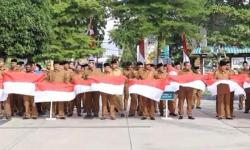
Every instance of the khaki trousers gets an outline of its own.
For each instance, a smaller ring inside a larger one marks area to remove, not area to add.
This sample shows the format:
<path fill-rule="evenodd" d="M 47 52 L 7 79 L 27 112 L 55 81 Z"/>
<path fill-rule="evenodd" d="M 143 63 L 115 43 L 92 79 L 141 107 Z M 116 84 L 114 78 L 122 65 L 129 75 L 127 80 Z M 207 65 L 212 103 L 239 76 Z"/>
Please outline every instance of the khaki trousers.
<path fill-rule="evenodd" d="M 85 103 L 87 115 L 92 115 L 92 113 L 97 116 L 99 115 L 99 103 L 100 93 L 98 92 L 88 92 L 86 93 L 85 94 Z"/>
<path fill-rule="evenodd" d="M 230 109 L 231 111 L 230 104 L 230 96 L 231 96 L 230 92 L 229 85 L 225 84 L 221 84 L 217 85 L 217 107 L 218 117 L 231 117 L 231 113 Z"/>
<path fill-rule="evenodd" d="M 179 99 L 178 104 L 178 111 L 180 116 L 183 116 L 184 114 L 184 102 L 186 98 L 187 106 L 187 112 L 188 116 L 192 116 L 192 112 L 193 96 L 193 90 L 195 89 L 188 87 L 184 87 L 180 86 L 180 88 L 178 96 Z"/>
<path fill-rule="evenodd" d="M 28 96 L 24 95 L 23 97 L 25 110 L 25 116 L 29 118 L 32 117 L 37 117 L 38 113 L 37 115 L 37 110 L 36 106 L 34 102 L 34 97 L 32 96 Z"/>
<path fill-rule="evenodd" d="M 69 110 L 68 111 L 69 115 L 73 115 L 74 106 L 76 106 L 77 110 L 77 114 L 80 115 L 81 113 L 81 103 L 82 97 L 79 93 L 79 95 L 77 95 L 75 99 L 69 102 Z"/>
<path fill-rule="evenodd" d="M 245 106 L 245 110 L 247 113 L 250 109 L 250 88 L 246 88 L 245 90 L 246 94 Z"/>
<path fill-rule="evenodd" d="M 154 117 L 155 113 L 155 101 L 152 100 L 148 98 L 144 97 L 142 97 L 142 102 L 143 116 L 146 117 Z"/>
<path fill-rule="evenodd" d="M 116 118 L 115 117 L 115 96 L 113 95 L 108 94 L 104 93 L 101 93 L 102 103 L 102 117 L 106 117 L 108 116 Z M 109 108 L 110 112 L 109 110 L 110 113 L 108 113 L 108 106 L 109 104 Z"/>

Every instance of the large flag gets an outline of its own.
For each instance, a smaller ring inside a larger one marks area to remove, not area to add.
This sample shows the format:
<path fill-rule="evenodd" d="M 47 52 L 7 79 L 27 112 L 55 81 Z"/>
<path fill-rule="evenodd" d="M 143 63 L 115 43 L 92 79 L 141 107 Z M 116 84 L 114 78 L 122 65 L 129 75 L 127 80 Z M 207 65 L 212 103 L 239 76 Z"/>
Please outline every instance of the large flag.
<path fill-rule="evenodd" d="M 152 79 L 142 80 L 130 79 L 129 82 L 129 93 L 132 94 L 137 94 L 151 99 L 156 101 L 160 101 L 162 95 L 164 91 L 165 85 L 168 84 L 166 80 L 158 80 Z"/>
<path fill-rule="evenodd" d="M 212 95 L 217 95 L 217 85 L 221 84 L 225 84 L 229 85 L 230 91 L 230 92 L 234 92 L 235 95 L 243 95 L 241 94 L 245 95 L 245 91 L 244 90 L 237 82 L 230 80 L 218 80 L 216 81 L 210 85 L 206 87 L 208 88 L 206 89 L 210 92 L 211 92 Z"/>
<path fill-rule="evenodd" d="M 183 53 L 183 62 L 190 62 L 190 60 L 188 56 L 189 54 L 188 44 L 187 43 L 185 33 L 182 34 L 182 39 Z"/>
<path fill-rule="evenodd" d="M 81 94 L 79 93 L 90 92 L 92 91 L 91 86 L 91 85 L 93 82 L 93 80 L 88 80 L 90 79 L 86 80 L 80 79 L 76 79 L 71 82 L 74 84 L 74 88 L 76 95 Z"/>
<path fill-rule="evenodd" d="M 7 98 L 8 94 L 4 93 L 3 86 L 3 78 L 1 75 L 0 80 L 0 101 L 5 101 Z"/>
<path fill-rule="evenodd" d="M 40 74 L 38 75 L 33 73 L 19 72 L 12 72 L 8 71 L 3 74 L 3 80 L 4 92 L 7 94 L 18 94 L 34 96 L 35 88 L 35 83 L 41 82 L 45 78 L 45 74 Z"/>
<path fill-rule="evenodd" d="M 124 87 L 125 79 L 127 79 L 123 76 L 105 76 L 105 75 L 103 76 L 89 77 L 90 80 L 92 80 L 91 86 L 91 90 L 93 91 L 97 91 L 109 94 L 116 95 L 123 95 L 124 91 Z"/>
<path fill-rule="evenodd" d="M 180 86 L 185 87 L 190 87 L 195 89 L 199 89 L 200 90 L 205 91 L 206 86 L 204 82 L 203 81 L 203 77 L 202 75 L 192 74 L 184 74 L 186 75 L 170 76 L 169 75 L 168 79 L 170 82 L 170 86 L 172 86 L 172 89 L 179 90 L 179 88 Z M 168 88 L 170 87 L 165 87 L 165 89 Z"/>
<path fill-rule="evenodd" d="M 74 90 L 74 86 L 73 84 L 57 82 L 41 82 L 39 83 L 36 84 L 35 98 L 34 96 L 35 102 L 43 102 L 60 101 L 70 101 L 74 99 L 76 95 Z"/>

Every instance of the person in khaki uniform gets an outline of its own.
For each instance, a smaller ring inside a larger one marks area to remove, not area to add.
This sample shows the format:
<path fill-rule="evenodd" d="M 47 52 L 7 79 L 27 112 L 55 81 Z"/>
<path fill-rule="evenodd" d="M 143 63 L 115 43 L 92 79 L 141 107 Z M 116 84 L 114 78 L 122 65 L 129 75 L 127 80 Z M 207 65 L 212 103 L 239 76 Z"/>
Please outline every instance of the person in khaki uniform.
<path fill-rule="evenodd" d="M 158 63 L 160 64 L 157 64 L 157 66 L 155 78 L 158 79 L 166 79 L 167 75 L 168 75 L 165 69 L 164 68 L 163 64 L 162 63 Z M 160 116 L 164 116 L 164 110 L 166 107 L 166 102 L 164 100 L 160 100 L 159 105 Z"/>
<path fill-rule="evenodd" d="M 116 108 L 118 111 L 121 117 L 125 117 L 124 110 L 125 112 L 124 107 L 123 100 L 121 95 L 114 95 L 116 100 L 115 103 Z M 112 73 L 113 76 L 121 76 L 123 75 L 121 69 L 119 67 L 118 60 L 114 59 L 116 60 L 113 60 L 111 61 Z"/>
<path fill-rule="evenodd" d="M 85 119 L 90 119 L 94 117 L 99 117 L 99 104 L 100 92 L 86 92 L 85 95 L 85 101 L 87 116 L 86 114 Z M 86 79 L 87 79 L 91 76 L 100 76 L 102 74 L 100 69 L 98 69 L 95 67 L 95 63 L 94 60 L 90 59 L 88 65 L 88 69 L 85 70 L 83 74 L 83 78 Z"/>
<path fill-rule="evenodd" d="M 217 86 L 217 115 L 219 120 L 225 118 L 226 116 L 226 119 L 232 119 L 230 105 L 230 89 L 228 84 L 220 84 L 218 85 Z M 225 60 L 221 60 L 219 64 L 219 68 L 215 73 L 215 78 L 218 80 L 229 80 L 230 78 L 230 74 L 226 69 L 227 62 Z"/>
<path fill-rule="evenodd" d="M 82 94 L 83 93 L 79 94 L 75 97 L 75 99 L 69 102 L 68 109 L 68 115 L 70 118 L 73 114 L 74 106 L 76 106 L 77 110 L 77 114 L 79 117 L 82 116 L 81 113 L 81 106 Z M 71 73 L 71 77 L 73 84 L 75 80 L 83 79 L 82 78 L 82 67 L 83 66 L 79 65 L 77 66 L 75 71 Z"/>
<path fill-rule="evenodd" d="M 34 97 L 32 96 L 24 95 L 23 98 L 24 102 L 25 112 L 23 118 L 24 119 L 28 119 L 32 118 L 33 119 L 37 119 L 37 110 L 36 106 L 34 102 Z M 27 63 L 25 66 L 26 70 L 26 73 L 35 73 L 32 70 L 32 65 L 31 63 Z"/>
<path fill-rule="evenodd" d="M 0 78 L 3 78 L 3 75 L 6 70 L 7 72 L 7 68 L 5 67 L 5 63 L 3 58 L 0 58 Z M 0 113 L 1 117 L 3 117 L 5 113 L 4 108 L 4 102 L 0 102 Z"/>
<path fill-rule="evenodd" d="M 109 117 L 110 117 L 111 120 L 115 120 L 115 100 L 116 102 L 115 96 L 110 94 L 104 93 L 102 91 L 101 95 L 102 101 L 102 115 L 101 120 L 103 120 Z M 112 69 L 110 64 L 109 63 L 105 63 L 104 65 L 104 69 L 103 76 L 112 76 Z M 109 113 L 108 110 L 108 104 L 109 106 Z"/>
<path fill-rule="evenodd" d="M 132 67 L 132 63 L 130 62 L 126 62 L 125 67 L 124 71 L 123 69 L 123 74 L 126 78 L 125 84 L 124 87 L 124 110 L 127 110 L 128 105 L 129 93 L 128 81 L 129 79 L 133 79 L 134 77 L 134 71 Z"/>
<path fill-rule="evenodd" d="M 62 66 L 62 63 L 60 63 L 56 61 L 54 63 L 54 70 L 51 70 L 49 73 L 48 77 L 48 81 L 53 82 L 59 82 L 68 83 L 70 82 L 70 78 L 69 77 L 65 71 Z M 66 102 L 58 102 L 56 103 L 57 107 L 56 114 L 58 114 L 58 118 L 61 119 L 65 119 L 65 114 L 64 103 Z"/>
<path fill-rule="evenodd" d="M 231 92 L 230 95 L 230 109 L 231 115 L 229 116 L 234 117 L 235 117 L 234 114 L 234 92 Z M 226 60 L 227 65 L 226 63 L 226 69 L 229 73 L 229 75 L 235 75 L 234 69 L 233 71 L 231 68 L 230 61 L 228 60 Z"/>
<path fill-rule="evenodd" d="M 193 107 L 192 108 L 196 107 L 196 109 L 201 109 L 200 105 L 201 105 L 202 91 L 197 89 L 194 89 L 193 105 Z M 194 73 L 197 74 L 201 74 L 201 72 L 199 67 L 195 67 L 194 69 L 195 69 Z"/>
<path fill-rule="evenodd" d="M 194 89 L 189 87 L 184 87 L 180 86 L 179 91 L 178 99 L 179 97 L 178 105 L 179 119 L 183 119 L 184 111 L 184 102 L 186 98 L 187 105 L 187 109 L 188 119 L 192 119 L 191 120 L 195 119 L 192 115 L 192 111 L 193 97 Z M 191 69 L 191 64 L 188 62 L 184 62 L 184 68 L 183 70 L 179 72 L 179 75 L 189 74 L 193 74 L 193 71 Z"/>
<path fill-rule="evenodd" d="M 155 120 L 155 101 L 150 99 L 143 96 L 142 97 L 142 105 L 143 115 L 141 119 L 142 120 L 144 120 L 148 118 L 148 116 L 151 120 Z M 145 65 L 145 69 L 139 72 L 138 71 L 139 77 L 139 78 L 143 80 L 148 79 L 153 79 L 155 78 L 155 74 L 156 74 L 153 68 L 152 68 L 150 63 L 146 63 Z"/>
<path fill-rule="evenodd" d="M 7 120 L 11 119 L 12 114 L 13 114 L 12 112 L 13 108 L 12 110 L 13 99 L 13 97 L 14 99 L 13 94 L 9 94 L 7 99 L 8 100 L 4 101 L 4 107 L 5 113 L 4 111 L 5 115 L 5 116 Z M 18 72 L 17 65 L 17 61 L 16 59 L 12 59 L 11 62 L 11 69 L 10 67 L 9 71 Z"/>
<path fill-rule="evenodd" d="M 142 99 L 140 95 L 134 94 L 130 94 L 131 100 L 129 112 L 129 117 L 131 117 L 135 116 L 135 115 L 137 111 L 138 116 L 142 116 Z M 133 75 L 135 79 L 140 79 L 139 76 L 138 72 L 140 72 L 144 69 L 143 67 L 143 63 L 139 62 L 137 62 L 135 70 L 133 71 Z"/>
<path fill-rule="evenodd" d="M 247 61 L 244 61 L 243 63 L 243 67 L 239 72 L 239 74 L 242 74 L 249 75 L 249 66 Z M 239 95 L 239 106 L 238 106 L 240 111 L 241 110 L 243 109 L 243 103 L 245 100 L 245 96 L 243 95 Z"/>

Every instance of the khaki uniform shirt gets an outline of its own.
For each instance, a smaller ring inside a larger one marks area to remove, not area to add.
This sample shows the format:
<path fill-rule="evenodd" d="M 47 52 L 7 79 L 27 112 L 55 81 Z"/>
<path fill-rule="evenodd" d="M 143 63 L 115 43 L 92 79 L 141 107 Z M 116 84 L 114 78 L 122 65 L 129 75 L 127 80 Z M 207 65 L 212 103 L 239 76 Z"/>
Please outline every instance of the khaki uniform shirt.
<path fill-rule="evenodd" d="M 230 73 L 228 71 L 224 71 L 218 70 L 215 72 L 215 78 L 218 80 L 226 80 L 230 78 Z"/>
<path fill-rule="evenodd" d="M 63 82 L 67 83 L 70 82 L 70 79 L 65 70 L 53 70 L 49 72 L 48 81 L 55 82 Z"/>

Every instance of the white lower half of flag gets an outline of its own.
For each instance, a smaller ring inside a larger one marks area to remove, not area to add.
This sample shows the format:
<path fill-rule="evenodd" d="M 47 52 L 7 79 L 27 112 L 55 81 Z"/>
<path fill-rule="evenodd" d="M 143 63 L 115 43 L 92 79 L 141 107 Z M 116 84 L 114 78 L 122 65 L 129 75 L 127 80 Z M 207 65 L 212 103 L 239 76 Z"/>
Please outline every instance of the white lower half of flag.
<path fill-rule="evenodd" d="M 37 102 L 49 102 L 54 101 L 52 102 L 56 101 L 54 102 L 63 101 L 70 101 L 74 99 L 76 95 L 74 91 L 73 92 L 57 91 L 37 91 L 35 92 L 34 101 Z"/>
<path fill-rule="evenodd" d="M 200 90 L 205 91 L 206 87 L 206 85 L 200 80 L 194 80 L 196 81 L 187 82 L 189 83 L 184 83 L 170 82 L 170 85 L 167 86 L 168 88 L 170 87 L 175 91 L 179 90 L 180 85 L 181 86 L 184 87 L 188 87 Z M 166 89 L 166 88 L 165 86 L 165 91 Z"/>
<path fill-rule="evenodd" d="M 135 85 L 131 85 L 129 88 L 129 93 L 132 94 L 137 94 L 151 99 L 156 101 L 160 101 L 161 97 L 163 93 L 163 90 L 162 90 L 158 88 L 146 85 L 145 85 L 133 84 Z"/>
<path fill-rule="evenodd" d="M 7 100 L 8 94 L 4 93 L 4 90 L 2 89 L 0 89 L 0 101 L 4 101 Z"/>
<path fill-rule="evenodd" d="M 123 95 L 124 91 L 124 84 L 117 85 L 113 84 L 103 83 L 92 83 L 91 86 L 91 90 L 93 91 L 97 91 L 113 95 Z"/>
<path fill-rule="evenodd" d="M 83 85 L 76 85 L 74 86 L 74 90 L 76 94 L 76 95 L 87 92 L 91 92 L 92 90 L 91 91 L 91 86 Z"/>
<path fill-rule="evenodd" d="M 9 94 L 20 94 L 25 95 L 34 96 L 35 89 L 35 85 L 34 83 L 26 82 L 5 82 L 3 83 L 4 89 L 4 93 Z"/>
<path fill-rule="evenodd" d="M 230 92 L 234 92 L 235 95 L 245 95 L 245 92 L 243 88 L 237 83 L 233 81 L 229 80 L 219 80 L 215 82 L 212 85 L 208 86 L 207 85 L 207 90 L 213 95 L 217 95 L 217 85 L 222 84 L 228 84 L 230 89 Z"/>
<path fill-rule="evenodd" d="M 248 82 L 244 82 L 243 87 L 245 89 L 250 88 L 250 83 Z"/>
<path fill-rule="evenodd" d="M 190 62 L 190 60 L 187 54 L 183 51 L 183 62 Z"/>

